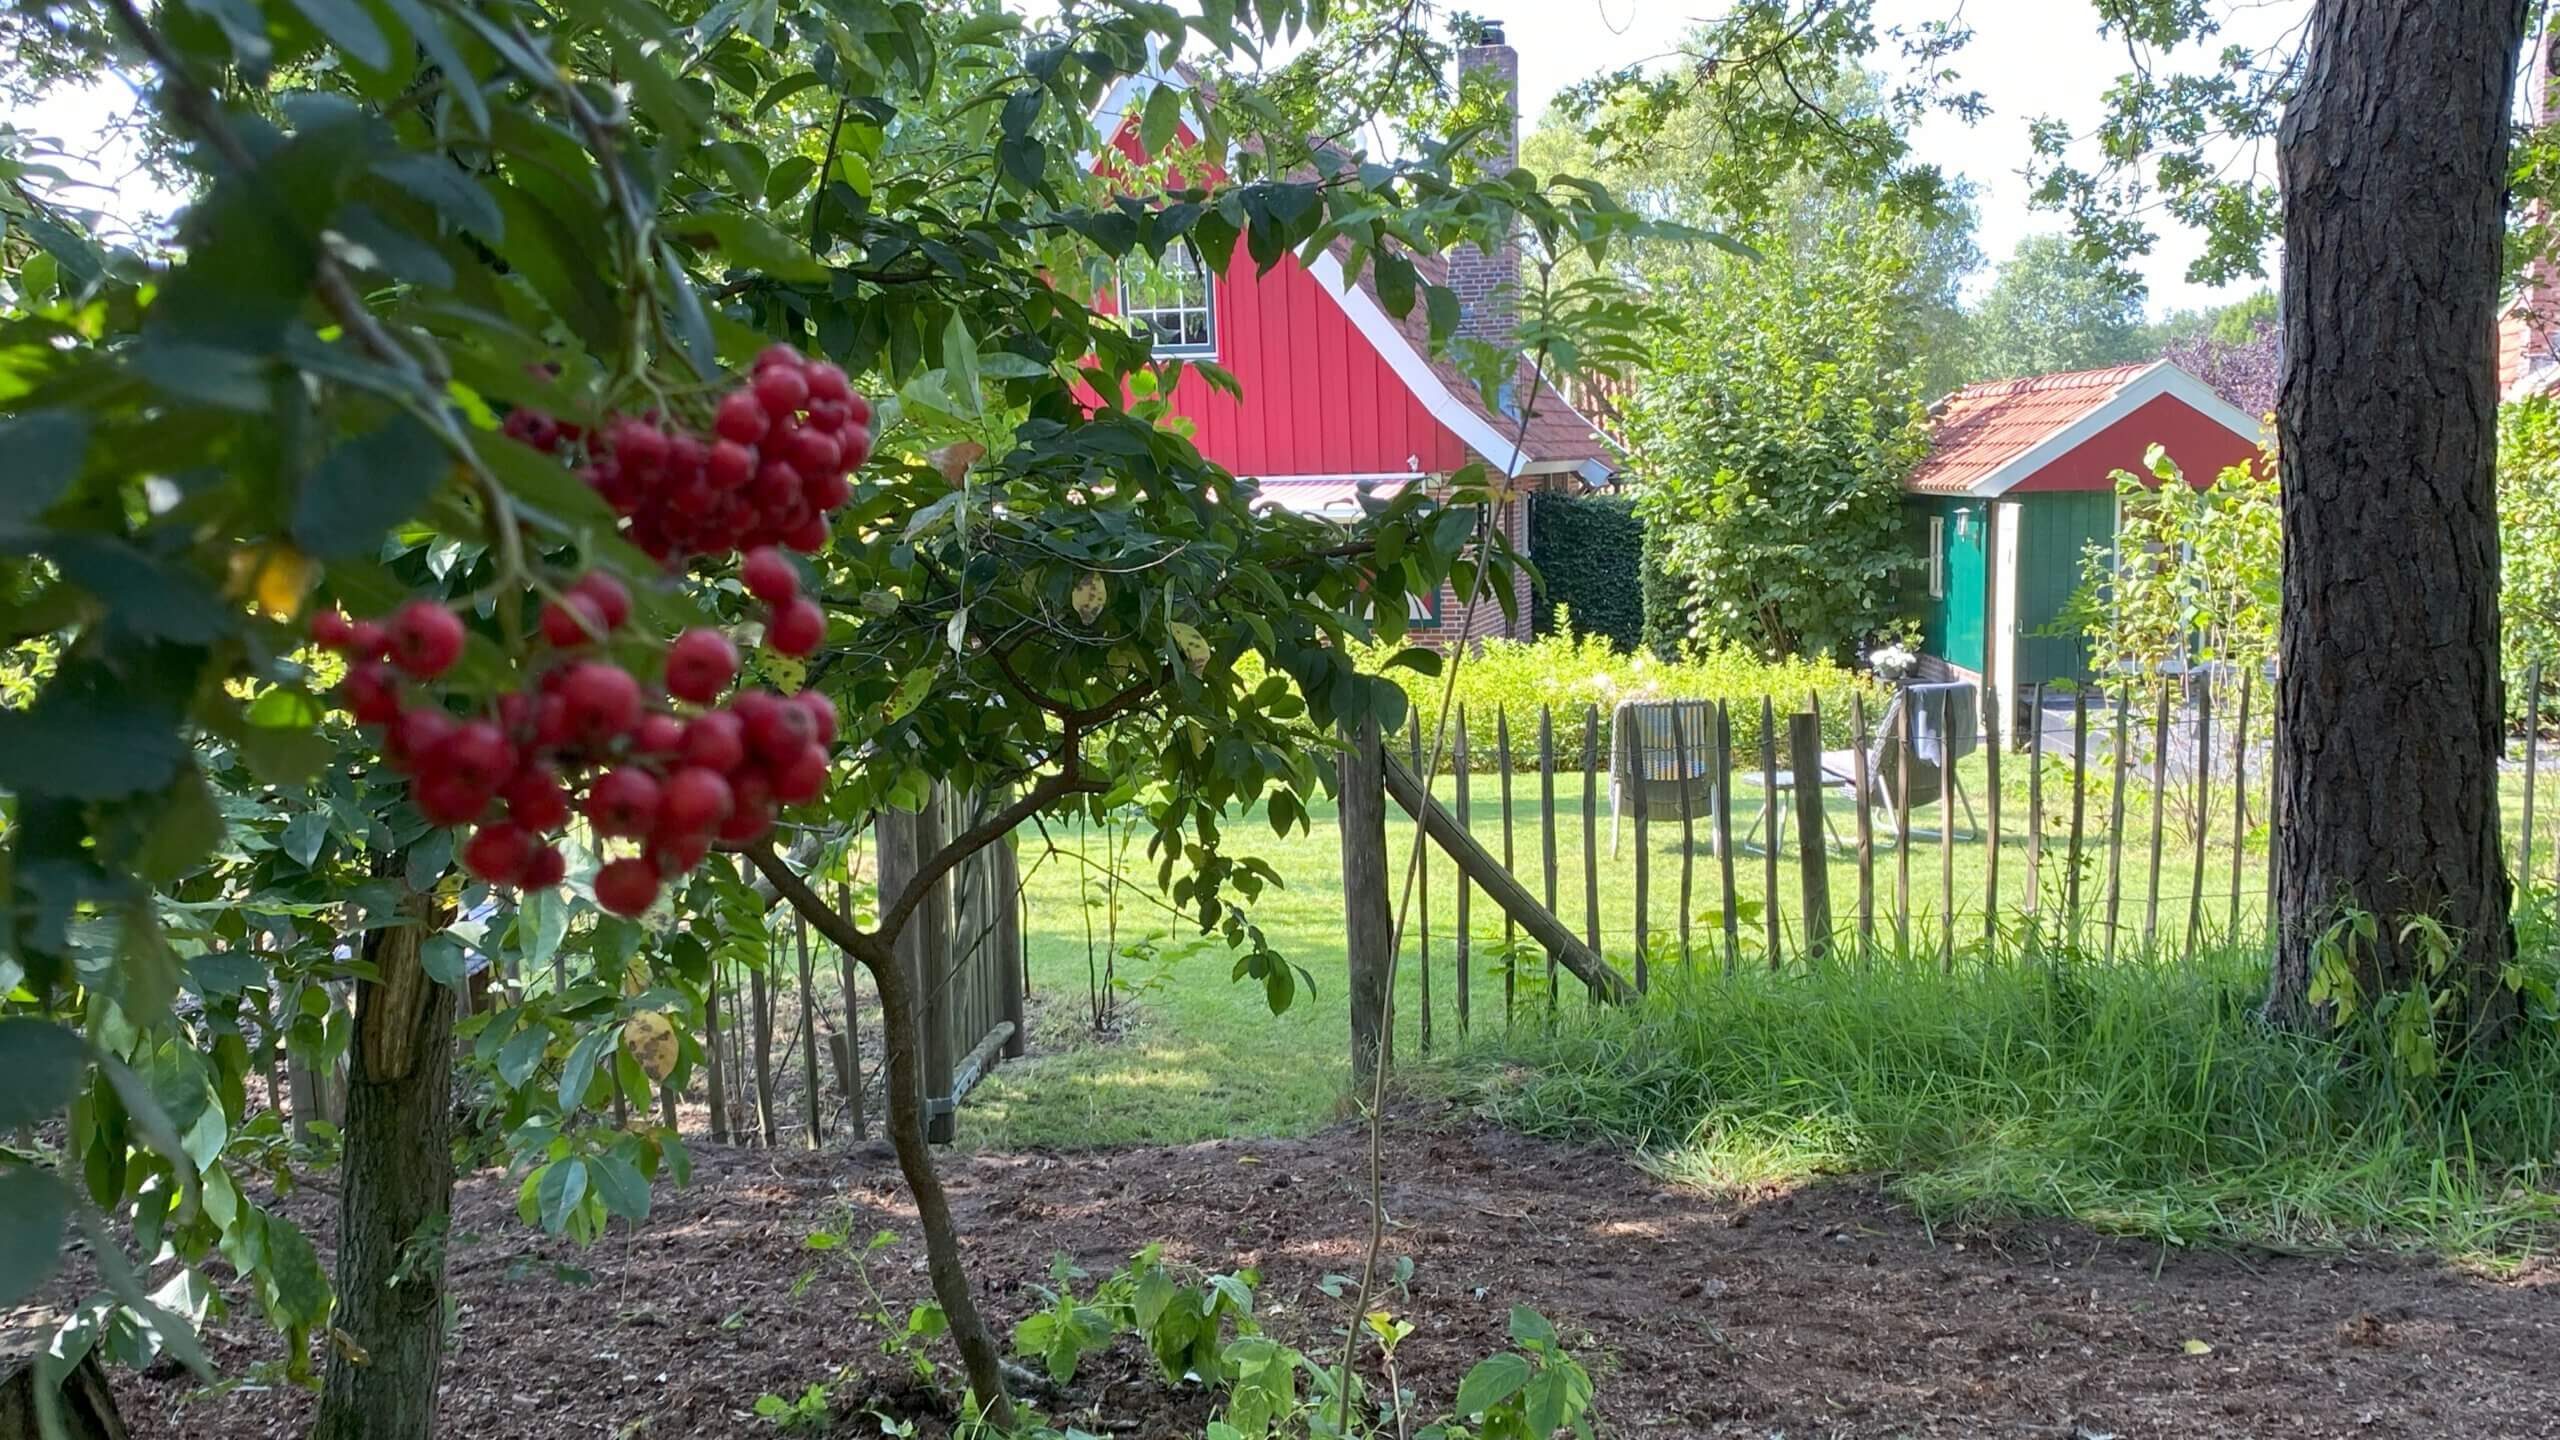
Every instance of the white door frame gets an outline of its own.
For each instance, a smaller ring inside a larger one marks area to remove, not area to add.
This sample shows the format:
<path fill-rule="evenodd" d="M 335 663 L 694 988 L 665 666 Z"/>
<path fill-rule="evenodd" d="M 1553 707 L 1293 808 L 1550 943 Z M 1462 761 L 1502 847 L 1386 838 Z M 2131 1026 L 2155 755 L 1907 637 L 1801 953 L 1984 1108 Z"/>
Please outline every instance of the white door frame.
<path fill-rule="evenodd" d="M 2016 687 L 2017 665 L 2018 584 L 2022 507 L 2019 501 L 1999 500 L 1995 532 L 1997 552 L 1992 561 L 1995 580 L 1994 635 L 1986 637 L 1994 673 L 1987 677 L 2013 716 L 2019 699 Z"/>

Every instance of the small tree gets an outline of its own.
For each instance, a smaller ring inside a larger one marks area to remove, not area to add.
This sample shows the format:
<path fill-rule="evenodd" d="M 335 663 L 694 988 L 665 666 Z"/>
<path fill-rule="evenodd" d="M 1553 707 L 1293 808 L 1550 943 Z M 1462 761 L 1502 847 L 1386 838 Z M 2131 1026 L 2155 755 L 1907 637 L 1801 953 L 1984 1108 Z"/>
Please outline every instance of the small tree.
<path fill-rule="evenodd" d="M 2546 666 L 2545 685 L 2559 678 L 2549 668 L 2560 656 L 2560 403 L 2547 394 L 2522 398 L 2501 408 L 2498 439 L 2498 502 L 2502 556 L 2503 657 L 2510 714 L 2527 706 L 2527 668 L 2538 662 Z"/>
<path fill-rule="evenodd" d="M 1667 572 L 1684 583 L 1693 621 L 1689 641 L 1744 644 L 1769 654 L 1842 655 L 1890 619 L 1899 576 L 1912 563 L 1901 535 L 1901 485 L 1926 448 L 1926 417 L 1913 360 L 1909 286 L 1919 257 L 1906 227 L 1835 217 L 1813 247 L 1774 247 L 1758 261 L 1728 261 L 1675 288 L 1664 303 L 1672 319 L 1655 336 L 1650 367 L 1630 402 L 1627 432 L 1643 517 L 1656 536 Z M 1648 631 L 1658 636 L 1657 587 L 1648 590 Z"/>
<path fill-rule="evenodd" d="M 2274 655 L 2282 550 L 2275 456 L 2271 446 L 2255 460 L 2227 467 L 2207 486 L 2192 485 L 2160 446 L 2147 454 L 2148 476 L 2116 471 L 2120 521 L 2113 547 L 2092 545 L 2083 556 L 2083 582 L 2063 622 L 2085 636 L 2093 668 L 2101 673 L 2152 678 L 2189 664 L 2212 666 L 2226 675 L 2265 666 Z"/>

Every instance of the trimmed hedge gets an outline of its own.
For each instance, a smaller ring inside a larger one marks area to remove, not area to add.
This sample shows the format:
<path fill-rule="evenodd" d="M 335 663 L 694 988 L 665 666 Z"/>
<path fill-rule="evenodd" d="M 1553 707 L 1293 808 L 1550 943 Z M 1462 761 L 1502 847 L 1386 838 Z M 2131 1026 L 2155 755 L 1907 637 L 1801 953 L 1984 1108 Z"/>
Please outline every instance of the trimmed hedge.
<path fill-rule="evenodd" d="M 1566 612 L 1573 632 L 1606 638 L 1621 650 L 1633 650 L 1644 643 L 1645 616 L 1639 562 L 1644 530 L 1630 498 L 1622 496 L 1574 496 L 1541 491 L 1531 497 L 1530 530 L 1535 561 L 1546 585 L 1533 604 L 1534 632 L 1543 635 L 1555 632 L 1559 610 Z"/>
<path fill-rule="evenodd" d="M 1661 660 L 1675 659 L 1690 644 L 1695 624 L 1694 601 L 1688 580 L 1672 571 L 1667 561 L 1668 537 L 1661 526 L 1647 523 L 1640 527 L 1640 572 L 1641 646 Z"/>

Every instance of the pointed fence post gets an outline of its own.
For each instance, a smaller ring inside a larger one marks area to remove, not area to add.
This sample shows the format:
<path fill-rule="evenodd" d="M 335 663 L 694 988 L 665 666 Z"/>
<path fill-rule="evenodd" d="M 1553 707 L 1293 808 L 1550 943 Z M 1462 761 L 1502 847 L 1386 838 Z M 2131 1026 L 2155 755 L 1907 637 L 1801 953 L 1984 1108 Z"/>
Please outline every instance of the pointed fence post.
<path fill-rule="evenodd" d="M 1802 931 L 1807 963 L 1817 965 L 1828 961 L 1831 939 L 1831 909 L 1828 880 L 1829 855 L 1823 832 L 1825 817 L 1819 756 L 1821 745 L 1819 716 L 1808 713 L 1789 717 L 1791 773 L 1796 793 L 1802 900 Z M 1768 962 L 1773 970 L 1779 967 L 1779 956 L 1773 952 Z"/>
<path fill-rule="evenodd" d="M 1385 828 L 1386 799 L 1381 734 L 1374 719 L 1368 719 L 1338 758 L 1340 844 L 1342 853 L 1352 1073 L 1355 1083 L 1365 1087 L 1375 1076 L 1378 1065 L 1392 1062 L 1385 1050 L 1394 958 L 1393 918 Z"/>

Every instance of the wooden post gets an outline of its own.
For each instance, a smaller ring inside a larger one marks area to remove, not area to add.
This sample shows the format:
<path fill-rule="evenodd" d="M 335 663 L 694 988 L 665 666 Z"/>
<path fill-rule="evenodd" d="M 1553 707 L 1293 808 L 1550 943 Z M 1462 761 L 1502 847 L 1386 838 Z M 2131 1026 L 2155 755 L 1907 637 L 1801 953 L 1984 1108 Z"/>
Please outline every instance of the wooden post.
<path fill-rule="evenodd" d="M 2243 669 L 2238 714 L 2233 733 L 2234 765 L 2233 797 L 2234 825 L 2231 838 L 2230 891 L 2228 908 L 2226 940 L 2235 943 L 2238 937 L 2239 909 L 2247 809 L 2246 763 L 2253 677 Z"/>
<path fill-rule="evenodd" d="M 1897 945 L 1900 958 L 1907 962 L 1910 956 L 1911 888 L 1910 884 L 1911 812 L 1911 753 L 1915 738 L 1914 703 L 1906 693 L 1898 707 L 1900 734 L 1898 761 L 1898 790 L 1894 806 L 1896 831 Z"/>
<path fill-rule="evenodd" d="M 2543 665 L 2537 659 L 2528 667 L 2528 704 L 2525 718 L 2527 749 L 2520 865 L 2518 871 L 2522 885 L 2529 887 L 2532 879 L 2535 832 L 2534 826 L 2539 739 L 2539 715 Z M 2270 846 L 2270 866 L 2272 870 L 2273 850 Z"/>
<path fill-rule="evenodd" d="M 855 960 L 850 952 L 838 949 L 839 979 L 846 1023 L 840 1040 L 843 1056 L 841 1094 L 847 1113 L 852 1135 L 857 1142 L 867 1140 L 868 1131 L 862 1062 L 859 996 Z M 838 886 L 838 908 L 845 916 L 853 915 L 850 879 Z M 858 874 L 859 851 L 852 864 Z"/>
<path fill-rule="evenodd" d="M 1955 907 L 1953 883 L 1953 819 L 1956 791 L 1956 767 L 1952 726 L 1952 691 L 1941 692 L 1941 793 L 1939 799 L 1942 920 L 1941 953 L 1942 971 L 1951 974 L 1954 967 L 1953 937 L 1955 926 Z"/>
<path fill-rule="evenodd" d="M 2167 756 L 2170 737 L 2170 686 L 2164 681 L 2159 696 L 2155 721 L 2155 744 L 2152 768 L 2151 835 L 2144 935 L 2146 949 L 2155 951 L 2162 871 Z"/>
<path fill-rule="evenodd" d="M 1986 957 L 1997 939 L 2002 809 L 2000 777 L 2000 733 L 1997 652 L 2002 638 L 1998 626 L 1999 501 L 1986 498 L 1983 502 L 1983 574 L 1981 607 L 1982 647 L 1981 718 L 1987 799 L 1987 838 L 1983 900 Z"/>
<path fill-rule="evenodd" d="M 1431 1048 L 1433 1019 L 1430 942 L 1430 846 L 1417 847 L 1414 867 L 1416 920 L 1418 931 L 1420 1049 L 1427 1054 Z M 1417 707 L 1410 712 L 1410 764 L 1428 788 L 1434 779 L 1427 767 L 1421 710 Z"/>
<path fill-rule="evenodd" d="M 1469 873 L 1495 903 L 1505 909 L 1533 939 L 1558 958 L 1561 967 L 1614 1001 L 1633 997 L 1633 987 L 1595 954 L 1550 910 L 1540 906 L 1508 871 L 1502 870 L 1423 787 L 1410 769 L 1389 755 L 1383 760 L 1386 794 L 1418 819 L 1430 839 L 1439 844 L 1457 866 Z"/>
<path fill-rule="evenodd" d="M 2193 960 L 2200 944 L 2206 848 L 2208 843 L 2211 813 L 2211 742 L 2212 690 L 2210 677 L 2198 693 L 2195 754 L 2196 768 L 2196 825 L 2191 872 L 2188 922 L 2185 949 L 2187 959 Z"/>
<path fill-rule="evenodd" d="M 2044 739 L 2044 686 L 2040 681 L 2035 687 L 2031 701 L 2031 733 L 2028 750 L 2030 763 L 2027 849 L 2028 889 L 2024 910 L 2029 922 L 2028 949 L 2033 954 L 2041 946 L 2041 864 L 2044 828 L 2044 818 L 2042 806 Z"/>
<path fill-rule="evenodd" d="M 720 996 L 721 965 L 715 959 L 711 966 L 705 994 L 705 1029 L 704 1033 L 706 1100 L 710 1113 L 710 1133 L 714 1143 L 728 1143 L 730 1136 L 725 1078 L 723 1071 Z"/>
<path fill-rule="evenodd" d="M 1471 884 L 1462 870 L 1456 882 L 1456 935 L 1455 944 L 1456 1006 L 1460 1035 L 1469 1033 L 1471 1018 L 1471 949 L 1472 941 L 1470 911 Z M 1464 704 L 1459 704 L 1455 718 L 1454 749 L 1455 807 L 1460 828 L 1471 830 L 1471 797 L 1470 754 Z"/>
<path fill-rule="evenodd" d="M 2109 819 L 2105 955 L 2112 962 L 2117 948 L 2121 895 L 2122 830 L 2126 803 L 2125 791 L 2128 775 L 2129 687 L 2119 690 L 2116 700 L 2111 765 L 2111 807 Z"/>
<path fill-rule="evenodd" d="M 1675 762 L 1680 776 L 1680 812 L 1682 828 L 1682 856 L 1677 927 L 1683 972 L 1693 968 L 1692 929 L 1694 844 L 1694 777 L 1692 765 L 1692 749 L 1681 706 L 1676 701 L 1671 708 L 1672 738 Z"/>
<path fill-rule="evenodd" d="M 794 924 L 800 1002 L 804 1013 L 801 1031 L 803 1039 L 804 1097 L 807 1147 L 815 1151 L 823 1145 L 821 1088 L 819 1078 L 817 1024 L 818 1009 L 805 919 L 795 913 Z"/>
<path fill-rule="evenodd" d="M 1831 911 L 1828 880 L 1829 854 L 1823 833 L 1825 819 L 1819 758 L 1821 747 L 1819 716 L 1808 713 L 1790 717 L 1790 761 L 1798 808 L 1797 821 L 1802 892 L 1802 927 L 1807 962 L 1817 965 L 1828 960 L 1831 937 Z M 1769 960 L 1772 970 L 1778 967 L 1779 957 L 1773 952 Z"/>
<path fill-rule="evenodd" d="M 1368 719 L 1338 758 L 1338 808 L 1344 884 L 1351 1055 L 1353 1082 L 1364 1090 L 1373 1082 L 1378 1065 L 1393 1063 L 1387 1049 L 1394 941 L 1385 826 L 1386 801 L 1383 745 L 1375 719 Z"/>
<path fill-rule="evenodd" d="M 989 848 L 994 857 L 993 898 L 996 908 L 993 936 L 1000 960 L 995 1000 L 999 1019 L 1011 1021 L 1014 1027 L 1001 1052 L 1004 1059 L 1022 1058 L 1027 1054 L 1029 980 L 1025 939 L 1025 901 L 1019 853 L 1014 837 L 1008 835 Z"/>
<path fill-rule="evenodd" d="M 2069 869 L 2066 878 L 2066 913 L 2070 946 L 2075 955 L 2082 949 L 2082 891 L 2084 859 L 2088 726 L 2087 692 L 2084 688 L 2074 691 L 2074 737 L 2072 814 L 2068 856 Z"/>
<path fill-rule="evenodd" d="M 1586 704 L 1583 756 L 1583 791 L 1581 808 L 1583 832 L 1585 939 L 1593 952 L 1606 955 L 1601 943 L 1597 844 L 1597 799 L 1599 779 L 1597 765 L 1597 734 L 1599 725 L 1597 705 Z M 1595 1004 L 1598 998 L 1595 991 L 1590 997 Z"/>
<path fill-rule="evenodd" d="M 1728 703 L 1719 699 L 1715 713 L 1715 847 L 1720 869 L 1720 885 L 1726 974 L 1730 976 L 1738 970 L 1739 946 L 1734 842 L 1732 832 L 1732 740 Z"/>
<path fill-rule="evenodd" d="M 1556 830 L 1555 771 L 1551 705 L 1541 704 L 1538 743 L 1540 778 L 1540 827 L 1544 906 L 1552 915 L 1557 909 L 1559 868 Z M 1547 965 L 1547 1002 L 1550 1013 L 1555 1010 L 1559 959 L 1551 950 Z"/>
<path fill-rule="evenodd" d="M 1650 864 L 1648 822 L 1649 808 L 1646 794 L 1650 777 L 1641 728 L 1619 734 L 1613 723 L 1612 754 L 1625 753 L 1634 777 L 1624 798 L 1632 813 L 1632 826 L 1635 839 L 1634 900 L 1634 922 L 1636 982 L 1640 994 L 1649 990 L 1650 896 Z"/>
<path fill-rule="evenodd" d="M 1779 896 L 1779 860 L 1782 843 L 1781 811 L 1783 798 L 1777 779 L 1778 730 L 1772 700 L 1764 692 L 1761 719 L 1761 751 L 1764 806 L 1767 823 L 1763 856 L 1763 926 L 1770 965 L 1777 965 L 1782 942 Z"/>
<path fill-rule="evenodd" d="M 1857 839 L 1857 886 L 1859 953 L 1861 964 L 1871 963 L 1874 934 L 1873 831 L 1871 808 L 1871 781 L 1866 718 L 1861 690 L 1851 690 L 1852 765 Z"/>
<path fill-rule="evenodd" d="M 1502 867 L 1506 874 L 1516 874 L 1515 861 L 1513 804 L 1513 750 L 1508 732 L 1506 710 L 1497 707 L 1497 736 L 1499 792 L 1502 815 Z M 1503 971 L 1503 1011 L 1506 1028 L 1512 1021 L 1516 994 L 1517 929 L 1515 921 L 1506 909 L 1504 924 Z"/>
<path fill-rule="evenodd" d="M 776 1144 L 778 1134 L 774 1100 L 774 1073 L 772 1052 L 773 1022 L 771 999 L 763 966 L 749 966 L 752 1013 L 750 1022 L 756 1084 L 754 1101 L 759 1142 L 768 1149 Z M 768 946 L 768 961 L 772 953 Z"/>

